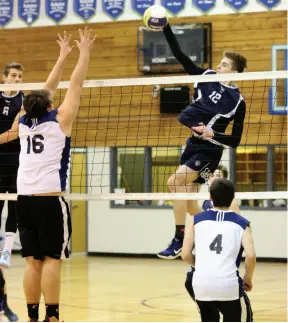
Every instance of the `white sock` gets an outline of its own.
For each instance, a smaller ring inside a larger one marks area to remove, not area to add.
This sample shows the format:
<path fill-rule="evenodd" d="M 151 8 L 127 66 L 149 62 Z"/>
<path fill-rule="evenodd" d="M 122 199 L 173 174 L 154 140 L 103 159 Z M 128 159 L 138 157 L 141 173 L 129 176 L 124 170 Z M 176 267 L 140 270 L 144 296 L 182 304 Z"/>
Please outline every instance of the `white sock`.
<path fill-rule="evenodd" d="M 12 232 L 6 232 L 5 235 L 5 242 L 4 247 L 2 252 L 9 251 L 11 254 L 13 246 L 15 238 L 16 233 Z"/>

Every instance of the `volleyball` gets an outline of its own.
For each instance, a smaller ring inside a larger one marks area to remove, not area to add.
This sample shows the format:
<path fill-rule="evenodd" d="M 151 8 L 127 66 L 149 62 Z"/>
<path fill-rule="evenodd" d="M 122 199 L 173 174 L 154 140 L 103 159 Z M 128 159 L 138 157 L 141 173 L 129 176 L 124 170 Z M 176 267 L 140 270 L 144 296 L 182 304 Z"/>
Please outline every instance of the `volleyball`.
<path fill-rule="evenodd" d="M 160 5 L 153 5 L 146 9 L 145 14 L 144 12 L 143 19 L 144 23 L 150 30 L 155 31 L 160 31 L 167 25 L 168 21 L 167 12 L 165 8 Z"/>

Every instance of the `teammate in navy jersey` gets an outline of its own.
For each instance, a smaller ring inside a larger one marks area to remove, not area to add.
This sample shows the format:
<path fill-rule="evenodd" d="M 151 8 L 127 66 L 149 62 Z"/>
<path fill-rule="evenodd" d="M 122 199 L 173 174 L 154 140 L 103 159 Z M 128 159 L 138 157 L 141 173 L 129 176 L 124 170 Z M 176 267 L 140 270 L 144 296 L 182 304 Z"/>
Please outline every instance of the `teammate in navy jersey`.
<path fill-rule="evenodd" d="M 219 165 L 211 176 L 208 181 L 209 187 L 213 183 L 215 179 L 228 178 L 228 172 L 226 167 L 222 165 Z M 213 202 L 210 200 L 205 200 L 202 205 L 202 209 L 205 211 L 206 211 L 213 208 Z M 240 214 L 240 210 L 237 202 L 234 198 L 230 206 L 230 210 Z"/>
<path fill-rule="evenodd" d="M 229 210 L 231 203 L 234 198 L 234 188 L 232 183 L 225 178 L 214 180 L 210 188 L 210 194 L 215 208 L 200 213 L 192 217 L 185 233 L 183 248 L 181 256 L 191 267 L 192 280 L 190 281 L 190 285 L 185 284 L 186 288 L 190 294 L 197 303 L 200 313 L 202 322 L 220 322 L 220 312 L 223 316 L 223 322 L 253 322 L 253 315 L 249 299 L 245 292 L 251 291 L 253 287 L 252 280 L 256 262 L 256 256 L 251 229 L 249 221 L 233 211 Z M 239 268 L 243 250 L 245 251 L 245 271 L 243 279 L 239 276 Z M 195 248 L 195 258 L 191 252 Z"/>
<path fill-rule="evenodd" d="M 0 193 L 17 193 L 16 184 L 17 172 L 19 164 L 19 158 L 20 148 L 19 139 L 7 143 L 4 137 L 4 145 L 0 145 Z M 0 134 L 5 132 L 12 127 L 13 123 L 17 123 L 22 112 L 23 99 L 24 95 L 21 91 L 0 91 Z M 8 201 L 8 211 L 5 229 L 5 242 L 0 259 L 0 265 L 4 267 L 10 267 L 10 259 L 17 229 L 16 208 L 16 201 Z M 23 66 L 16 62 L 11 62 L 4 67 L 3 74 L 3 78 L 4 84 L 16 84 L 22 82 Z M 7 304 L 7 295 L 5 292 L 4 303 L 4 312 L 10 321 L 17 321 L 18 319 L 17 315 L 13 313 Z M 1 226 L 2 213 L 5 200 L 0 200 L 0 228 Z"/>
<path fill-rule="evenodd" d="M 191 129 L 193 134 L 186 142 L 186 147 L 181 157 L 180 166 L 177 170 L 168 180 L 168 188 L 171 193 L 187 193 L 198 192 L 201 184 L 205 183 L 217 167 L 221 159 L 223 151 L 223 144 L 234 148 L 238 146 L 241 140 L 246 109 L 245 101 L 236 85 L 229 82 L 211 82 L 209 83 L 195 83 L 193 101 L 179 116 L 179 121 L 184 125 Z M 183 53 L 176 38 L 169 24 L 163 29 L 164 34 L 175 57 L 183 66 L 186 72 L 190 75 L 231 73 L 242 73 L 246 67 L 246 59 L 238 53 L 232 52 L 226 52 L 218 66 L 216 71 L 204 69 L 195 65 L 189 57 Z M 179 257 L 182 249 L 186 217 L 187 212 L 191 215 L 198 213 L 200 210 L 196 200 L 186 201 L 181 200 L 173 202 L 174 215 L 175 219 L 175 234 L 168 248 L 158 254 L 158 257 L 165 259 L 174 259 Z M 234 121 L 231 135 L 226 135 L 225 131 L 230 121 Z"/>

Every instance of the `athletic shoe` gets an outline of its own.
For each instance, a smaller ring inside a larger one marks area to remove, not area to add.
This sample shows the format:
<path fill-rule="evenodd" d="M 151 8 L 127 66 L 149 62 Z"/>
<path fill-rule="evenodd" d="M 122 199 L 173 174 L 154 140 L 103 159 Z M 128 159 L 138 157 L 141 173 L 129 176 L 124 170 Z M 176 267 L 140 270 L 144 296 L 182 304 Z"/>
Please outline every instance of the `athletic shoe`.
<path fill-rule="evenodd" d="M 181 240 L 174 237 L 168 246 L 168 248 L 161 252 L 157 254 L 158 257 L 164 259 L 171 259 L 169 260 L 175 259 L 181 256 L 181 253 L 183 245 L 183 241 L 181 238 Z"/>
<path fill-rule="evenodd" d="M 6 250 L 7 251 L 2 252 L 0 259 L 0 266 L 4 267 L 5 268 L 10 268 L 11 254 L 10 252 Z"/>
<path fill-rule="evenodd" d="M 4 310 L 4 314 L 8 319 L 10 322 L 14 322 L 18 321 L 18 316 L 10 309 L 8 305 L 7 305 Z"/>

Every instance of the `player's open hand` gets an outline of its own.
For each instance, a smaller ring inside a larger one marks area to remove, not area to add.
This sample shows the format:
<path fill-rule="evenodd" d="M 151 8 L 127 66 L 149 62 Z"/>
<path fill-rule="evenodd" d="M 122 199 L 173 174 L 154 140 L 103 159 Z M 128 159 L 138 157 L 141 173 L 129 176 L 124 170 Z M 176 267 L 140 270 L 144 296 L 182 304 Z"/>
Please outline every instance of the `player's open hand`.
<path fill-rule="evenodd" d="M 213 138 L 214 134 L 212 130 L 208 129 L 203 123 L 200 123 L 199 126 L 192 127 L 191 129 L 195 132 L 196 136 L 204 140 L 209 138 Z"/>
<path fill-rule="evenodd" d="M 58 38 L 57 43 L 59 44 L 60 48 L 60 56 L 64 58 L 66 58 L 71 52 L 74 46 L 71 46 L 70 43 L 71 38 L 71 34 L 68 35 L 66 31 L 64 31 L 63 36 L 60 34 L 58 34 Z"/>
<path fill-rule="evenodd" d="M 92 30 L 85 27 L 85 29 L 83 32 L 80 28 L 79 31 L 79 41 L 75 41 L 77 46 L 81 53 L 83 51 L 88 51 L 89 53 L 92 51 L 95 40 L 97 36 L 92 34 Z"/>

